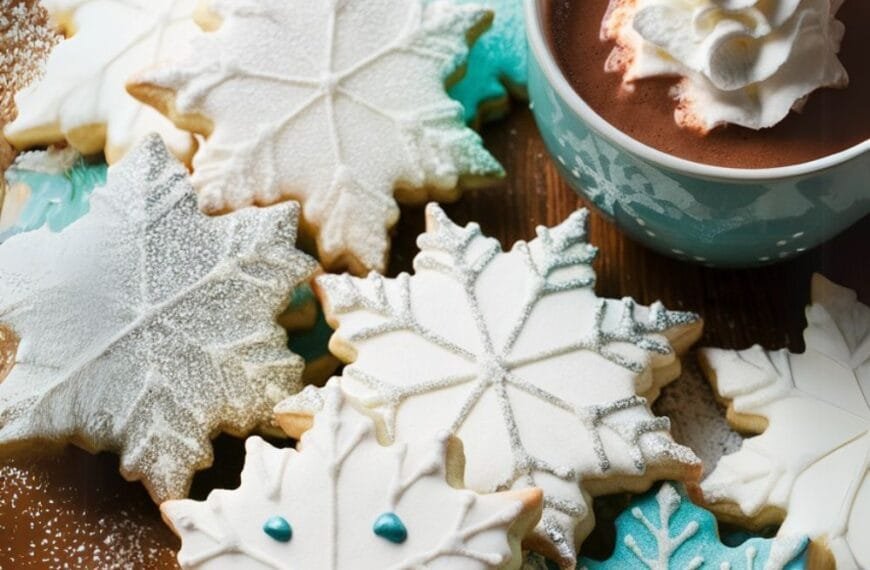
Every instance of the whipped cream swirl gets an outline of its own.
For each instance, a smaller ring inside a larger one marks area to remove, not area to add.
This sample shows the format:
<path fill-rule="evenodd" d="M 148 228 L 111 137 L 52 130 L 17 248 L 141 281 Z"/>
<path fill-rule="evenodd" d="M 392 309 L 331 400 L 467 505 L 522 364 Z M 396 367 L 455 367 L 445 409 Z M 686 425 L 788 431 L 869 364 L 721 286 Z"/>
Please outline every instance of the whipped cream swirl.
<path fill-rule="evenodd" d="M 811 92 L 820 87 L 846 87 L 849 76 L 837 57 L 845 27 L 835 16 L 844 0 L 611 0 L 601 31 L 602 39 L 617 42 L 606 63 L 606 71 L 623 73 L 623 87 L 631 91 L 634 80 L 657 76 L 681 76 L 672 94 L 679 103 L 674 117 L 678 125 L 705 133 L 719 125 L 730 123 L 756 129 L 773 126 L 784 118 L 791 109 L 799 109 Z"/>

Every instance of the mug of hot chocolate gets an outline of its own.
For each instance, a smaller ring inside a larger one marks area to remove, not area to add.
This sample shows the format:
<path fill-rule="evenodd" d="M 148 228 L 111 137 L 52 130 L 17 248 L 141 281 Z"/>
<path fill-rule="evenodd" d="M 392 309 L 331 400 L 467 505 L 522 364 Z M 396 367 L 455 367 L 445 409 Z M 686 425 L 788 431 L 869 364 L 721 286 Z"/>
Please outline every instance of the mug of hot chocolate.
<path fill-rule="evenodd" d="M 668 255 L 720 267 L 758 265 L 788 258 L 823 242 L 870 213 L 870 67 L 868 63 L 870 0 L 527 0 L 526 22 L 530 48 L 529 92 L 534 114 L 548 149 L 568 183 L 636 239 Z"/>

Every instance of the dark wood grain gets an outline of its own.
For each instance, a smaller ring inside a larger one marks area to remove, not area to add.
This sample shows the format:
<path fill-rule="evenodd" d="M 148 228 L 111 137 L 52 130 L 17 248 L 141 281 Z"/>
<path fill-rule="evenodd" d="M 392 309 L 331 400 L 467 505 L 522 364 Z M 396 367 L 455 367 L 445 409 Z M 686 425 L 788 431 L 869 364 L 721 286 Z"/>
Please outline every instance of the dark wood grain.
<path fill-rule="evenodd" d="M 833 240 L 792 260 L 766 267 L 738 270 L 714 269 L 672 259 L 650 251 L 623 234 L 595 210 L 590 218 L 590 241 L 601 250 L 594 266 L 598 274 L 597 293 L 610 297 L 630 296 L 645 304 L 659 299 L 670 308 L 697 311 L 707 323 L 701 344 L 736 348 L 758 343 L 768 348 L 802 349 L 801 333 L 804 327 L 804 308 L 808 301 L 811 274 L 819 272 L 836 282 L 857 290 L 860 298 L 870 300 L 870 216 Z M 496 186 L 467 192 L 461 201 L 446 206 L 445 210 L 456 222 L 478 221 L 486 233 L 497 238 L 507 247 L 516 240 L 533 238 L 536 225 L 556 225 L 576 208 L 588 205 L 561 180 L 539 137 L 531 113 L 517 109 L 507 120 L 486 127 L 483 133 L 488 147 L 504 164 L 509 176 Z M 415 236 L 423 229 L 423 212 L 418 208 L 406 208 L 397 230 L 391 271 L 410 270 L 410 261 L 416 251 Z"/>
<path fill-rule="evenodd" d="M 740 349 L 756 342 L 766 347 L 802 350 L 803 311 L 808 299 L 810 275 L 817 270 L 837 282 L 857 290 L 862 298 L 870 301 L 870 219 L 866 219 L 827 244 L 787 262 L 759 269 L 723 270 L 705 268 L 660 256 L 631 241 L 595 212 L 590 219 L 590 241 L 601 249 L 595 267 L 598 273 L 597 293 L 610 297 L 631 296 L 644 303 L 661 300 L 669 307 L 696 311 L 704 317 L 706 326 L 702 344 Z M 159 521 L 159 513 L 138 484 L 124 482 L 117 473 L 117 461 L 106 454 L 95 457 L 76 450 L 69 450 L 51 461 L 18 458 L 5 464 L 6 472 L 48 482 L 37 491 L 44 494 L 41 512 L 20 512 L 19 487 L 8 479 L 0 479 L 0 536 L 8 537 L 15 532 L 15 540 L 0 539 L 0 568 L 46 568 L 60 565 L 39 563 L 34 553 L 47 548 L 42 539 L 54 540 L 43 524 L 59 515 L 85 518 L 89 524 L 122 519 L 131 521 L 137 531 L 120 533 L 115 529 L 81 540 L 89 553 L 99 545 L 106 559 L 121 567 L 172 567 L 171 551 L 178 542 Z M 485 232 L 497 238 L 507 246 L 519 239 L 532 239 L 536 225 L 555 225 L 583 203 L 560 179 L 545 150 L 529 112 L 523 108 L 483 131 L 487 144 L 507 169 L 508 177 L 497 185 L 467 192 L 462 200 L 445 208 L 456 222 L 478 221 Z M 241 442 L 225 437 L 217 444 L 216 466 L 197 477 L 194 495 L 201 499 L 214 486 L 232 487 L 236 484 L 241 463 Z M 396 230 L 390 273 L 409 269 L 416 250 L 415 238 L 423 230 L 423 209 L 405 207 Z M 52 550 L 52 555 L 76 566 L 81 557 L 71 540 Z M 150 557 L 143 552 L 142 543 L 155 550 Z M 111 534 L 112 544 L 101 544 Z"/>

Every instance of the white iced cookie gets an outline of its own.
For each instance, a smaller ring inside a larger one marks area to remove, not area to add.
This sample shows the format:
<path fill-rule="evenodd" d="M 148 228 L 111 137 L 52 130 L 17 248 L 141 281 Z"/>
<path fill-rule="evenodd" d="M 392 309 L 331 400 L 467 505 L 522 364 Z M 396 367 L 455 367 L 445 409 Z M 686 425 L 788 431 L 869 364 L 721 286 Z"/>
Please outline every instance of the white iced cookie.
<path fill-rule="evenodd" d="M 42 0 L 53 19 L 61 25 L 69 37 L 54 48 L 47 61 L 43 77 L 19 92 L 15 99 L 19 116 L 3 130 L 7 139 L 20 149 L 51 144 L 65 140 L 84 155 L 104 151 L 108 162 L 113 163 L 149 133 L 159 133 L 176 156 L 188 162 L 195 148 L 195 141 L 191 135 L 178 129 L 156 111 L 136 100 L 126 92 L 125 85 L 131 74 L 170 57 L 178 57 L 198 28 L 191 17 L 198 0 Z"/>
<path fill-rule="evenodd" d="M 633 82 L 651 77 L 678 76 L 682 78 L 673 91 L 678 103 L 674 118 L 680 126 L 704 132 L 726 123 L 757 129 L 774 126 L 793 109 L 800 108 L 808 95 L 819 87 L 846 87 L 849 76 L 837 57 L 845 26 L 834 17 L 844 0 L 612 0 L 602 25 L 602 38 L 615 41 L 616 45 L 606 64 L 606 71 L 622 73 L 624 86 L 630 90 Z"/>
<path fill-rule="evenodd" d="M 335 381 L 322 390 L 322 410 L 314 419 L 314 427 L 303 436 L 298 450 L 274 448 L 257 437 L 248 438 L 246 459 L 238 490 L 214 490 L 203 503 L 190 500 L 170 501 L 160 506 L 165 518 L 183 540 L 178 559 L 184 569 L 226 568 L 399 570 L 426 569 L 461 570 L 515 569 L 521 566 L 520 541 L 540 517 L 542 496 L 537 488 L 481 496 L 462 487 L 462 445 L 445 432 L 434 438 L 386 447 L 378 443 L 374 420 L 349 405 Z"/>
<path fill-rule="evenodd" d="M 812 304 L 806 311 L 808 325 L 804 335 L 806 350 L 803 354 L 763 350 L 759 345 L 743 351 L 708 349 L 702 351 L 703 362 L 720 397 L 729 400 L 728 419 L 739 429 L 762 434 L 745 440 L 739 452 L 723 457 L 715 471 L 701 484 L 705 497 L 720 516 L 761 526 L 783 522 L 778 534 L 805 534 L 814 540 L 811 558 L 832 554 L 838 568 L 870 568 L 870 443 L 870 307 L 857 301 L 855 293 L 815 274 L 812 284 Z"/>
<path fill-rule="evenodd" d="M 457 5 L 449 1 L 397 0 L 211 0 L 199 20 L 208 31 L 200 34 L 189 58 L 139 75 L 129 91 L 169 115 L 177 125 L 208 137 L 194 159 L 194 182 L 206 213 L 223 212 L 254 204 L 265 205 L 292 198 L 303 205 L 303 218 L 316 240 L 321 262 L 329 269 L 350 268 L 355 274 L 385 267 L 389 245 L 388 231 L 400 216 L 396 200 L 413 203 L 457 198 L 460 178 L 502 174 L 499 164 L 484 150 L 480 137 L 464 125 L 462 106 L 448 97 L 444 84 L 461 68 L 468 53 L 468 43 L 490 23 L 492 13 L 476 5 Z"/>
<path fill-rule="evenodd" d="M 302 360 L 288 350 L 286 333 L 275 322 L 295 287 L 313 273 L 315 262 L 295 249 L 297 205 L 288 203 L 267 209 L 247 209 L 228 216 L 210 219 L 199 211 L 186 168 L 169 154 L 159 136 L 151 135 L 109 170 L 107 182 L 91 194 L 89 213 L 57 234 L 46 227 L 12 236 L 0 246 L 0 323 L 7 346 L 15 347 L 11 369 L 0 384 L 0 453 L 46 441 L 75 443 L 89 450 L 108 450 L 119 453 L 122 473 L 129 479 L 141 479 L 157 502 L 186 495 L 194 471 L 212 464 L 211 438 L 221 431 L 242 435 L 270 421 L 275 403 L 301 389 Z"/>
<path fill-rule="evenodd" d="M 643 395 L 656 396 L 661 386 L 679 375 L 679 363 L 671 343 L 681 352 L 700 335 L 701 324 L 696 315 L 666 311 L 659 303 L 648 309 L 629 300 L 600 299 L 594 292 L 595 275 L 591 265 L 597 250 L 586 242 L 586 211 L 578 211 L 556 228 L 539 228 L 537 240 L 517 243 L 510 252 L 503 252 L 497 241 L 484 237 L 476 223 L 459 228 L 435 204 L 427 208 L 427 232 L 417 239 L 421 250 L 414 263 L 416 274 L 389 279 L 373 273 L 366 279 L 327 275 L 317 280 L 326 315 L 337 330 L 329 345 L 335 354 L 350 364 L 343 371 L 342 388 L 383 420 L 386 440 L 400 442 L 446 429 L 463 439 L 467 460 L 466 483 L 478 492 L 541 486 L 545 494 L 544 518 L 527 544 L 567 567 L 573 565 L 577 547 L 593 526 L 589 495 L 646 488 L 656 478 L 696 479 L 701 468 L 691 451 L 674 443 L 668 432 L 668 420 L 653 416 Z M 276 412 L 288 412 L 282 403 Z"/>

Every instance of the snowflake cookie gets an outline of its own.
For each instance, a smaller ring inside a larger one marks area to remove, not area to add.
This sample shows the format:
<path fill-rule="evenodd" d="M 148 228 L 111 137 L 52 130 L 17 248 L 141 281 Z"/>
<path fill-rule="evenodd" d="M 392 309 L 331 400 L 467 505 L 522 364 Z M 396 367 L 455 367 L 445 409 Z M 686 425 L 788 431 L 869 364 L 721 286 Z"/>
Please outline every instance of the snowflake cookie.
<path fill-rule="evenodd" d="M 464 105 L 466 122 L 472 123 L 478 120 L 490 120 L 498 118 L 507 110 L 509 94 L 525 99 L 527 95 L 527 47 L 525 31 L 523 0 L 481 0 L 482 4 L 493 10 L 495 15 L 492 26 L 474 44 L 469 55 L 466 72 L 462 79 L 449 88 L 449 94 Z M 459 3 L 473 2 L 475 0 L 453 0 Z"/>
<path fill-rule="evenodd" d="M 210 438 L 223 430 L 240 436 L 269 421 L 274 403 L 301 388 L 302 361 L 287 349 L 287 334 L 274 322 L 297 284 L 312 275 L 315 263 L 295 249 L 297 206 L 290 203 L 267 209 L 249 209 L 214 219 L 200 213 L 185 167 L 171 156 L 158 136 L 152 134 L 109 170 L 106 186 L 91 194 L 90 213 L 57 234 L 46 227 L 10 237 L 0 248 L 0 327 L 9 338 L 15 362 L 0 385 L 0 451 L 43 440 L 76 443 L 90 450 L 111 450 L 121 455 L 121 471 L 128 479 L 142 479 L 155 501 L 185 496 L 194 471 L 210 465 L 212 458 Z"/>
<path fill-rule="evenodd" d="M 169 115 L 179 126 L 208 136 L 194 160 L 193 182 L 206 213 L 224 212 L 252 204 L 264 205 L 291 198 L 301 201 L 306 228 L 315 236 L 321 261 L 329 269 L 346 267 L 357 273 L 385 267 L 389 244 L 388 231 L 400 216 L 396 201 L 419 203 L 429 198 L 445 200 L 457 198 L 460 178 L 501 175 L 501 166 L 484 150 L 480 137 L 462 123 L 462 106 L 447 95 L 444 82 L 457 72 L 468 54 L 468 39 L 476 37 L 489 23 L 492 13 L 476 5 L 458 5 L 446 0 L 211 0 L 200 20 L 206 30 L 195 42 L 190 59 L 142 74 L 129 86 L 130 92 Z"/>
<path fill-rule="evenodd" d="M 246 460 L 238 490 L 214 490 L 204 502 L 186 500 L 166 502 L 160 507 L 166 519 L 183 540 L 178 559 L 183 568 L 363 569 L 418 569 L 473 570 L 519 568 L 522 561 L 519 542 L 533 528 L 541 513 L 542 493 L 536 488 L 481 496 L 462 487 L 462 444 L 445 431 L 434 438 L 384 447 L 377 440 L 374 420 L 351 406 L 334 380 L 317 395 L 323 398 L 322 409 L 299 444 L 299 451 L 273 448 L 258 437 L 248 438 Z"/>
<path fill-rule="evenodd" d="M 84 155 L 104 151 L 108 162 L 113 163 L 149 133 L 158 132 L 178 157 L 188 162 L 195 148 L 195 142 L 191 135 L 178 129 L 156 111 L 136 100 L 126 92 L 125 85 L 131 74 L 153 65 L 169 56 L 177 56 L 198 29 L 191 17 L 198 0 L 42 0 L 52 17 L 71 36 L 55 47 L 47 61 L 43 78 L 19 92 L 15 99 L 19 116 L 5 128 L 6 138 L 20 149 L 66 141 Z"/>
<path fill-rule="evenodd" d="M 0 212 L 0 242 L 17 233 L 34 230 L 46 225 L 53 231 L 60 231 L 88 212 L 90 195 L 95 188 L 105 184 L 107 168 L 104 162 L 86 162 L 76 150 L 71 147 L 25 152 L 18 156 L 13 164 L 4 174 L 8 186 Z"/>
<path fill-rule="evenodd" d="M 772 539 L 752 538 L 735 547 L 724 546 L 720 541 L 716 519 L 711 513 L 693 504 L 682 488 L 666 482 L 656 490 L 634 499 L 628 510 L 619 515 L 616 521 L 617 534 L 616 549 L 610 558 L 603 562 L 583 558 L 578 565 L 579 570 L 615 570 L 631 568 L 645 568 L 651 570 L 799 570 L 805 567 L 805 552 L 809 540 L 802 536 Z"/>
<path fill-rule="evenodd" d="M 539 228 L 537 240 L 517 243 L 510 252 L 503 252 L 497 241 L 484 237 L 476 223 L 461 228 L 450 221 L 438 206 L 427 208 L 427 232 L 417 239 L 421 250 L 414 262 L 417 274 L 388 279 L 374 273 L 365 279 L 331 275 L 316 280 L 329 321 L 338 328 L 329 345 L 335 354 L 350 364 L 343 371 L 342 388 L 383 420 L 386 441 L 402 441 L 446 428 L 463 440 L 467 458 L 467 483 L 479 493 L 539 486 L 545 491 L 545 513 L 529 544 L 567 567 L 573 565 L 577 545 L 593 527 L 589 495 L 645 488 L 656 478 L 695 480 L 701 468 L 691 451 L 672 442 L 667 419 L 654 417 L 644 396 L 656 397 L 660 387 L 680 373 L 676 353 L 688 347 L 700 333 L 701 323 L 695 315 L 668 311 L 658 303 L 648 309 L 628 300 L 599 299 L 594 292 L 595 275 L 591 266 L 597 250 L 586 242 L 586 210 L 577 211 L 556 228 Z"/>
<path fill-rule="evenodd" d="M 737 429 L 762 434 L 746 439 L 738 452 L 724 457 L 702 486 L 705 497 L 720 516 L 761 526 L 782 522 L 779 534 L 807 534 L 814 542 L 810 557 L 834 558 L 838 568 L 870 568 L 870 453 L 870 307 L 857 301 L 856 294 L 816 274 L 812 281 L 812 303 L 806 311 L 805 352 L 797 355 L 784 350 L 766 351 L 758 346 L 742 351 L 703 349 L 702 362 L 719 396 L 729 401 L 728 418 Z"/>

